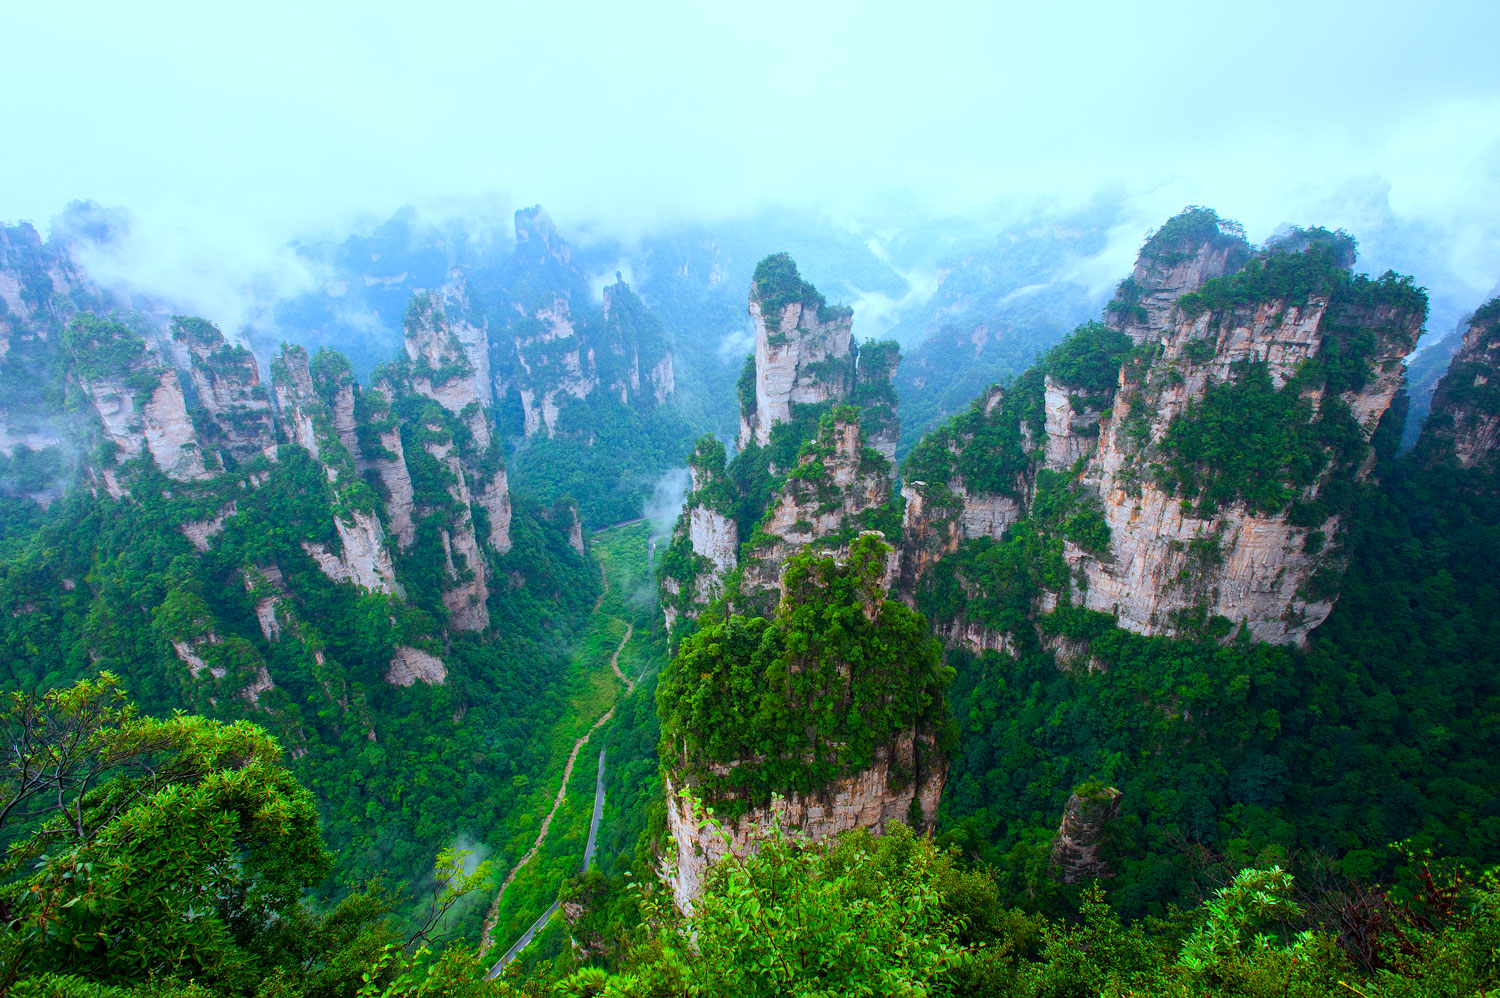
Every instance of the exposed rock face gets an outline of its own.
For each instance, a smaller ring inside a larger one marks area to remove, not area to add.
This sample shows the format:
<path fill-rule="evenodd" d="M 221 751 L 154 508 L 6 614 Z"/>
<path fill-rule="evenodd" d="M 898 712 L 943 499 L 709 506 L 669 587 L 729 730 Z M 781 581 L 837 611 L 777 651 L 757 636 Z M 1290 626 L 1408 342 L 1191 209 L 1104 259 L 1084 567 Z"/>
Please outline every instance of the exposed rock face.
<path fill-rule="evenodd" d="M 720 580 L 735 567 L 738 547 L 737 524 L 719 511 L 695 505 L 688 513 L 688 536 L 694 552 L 708 559 L 714 565 L 711 575 L 700 578 L 700 582 L 711 579 Z"/>
<path fill-rule="evenodd" d="M 560 433 L 563 410 L 600 392 L 642 413 L 664 404 L 675 393 L 675 371 L 668 337 L 661 322 L 620 278 L 603 289 L 603 314 L 594 309 L 589 279 L 572 263 L 570 251 L 540 206 L 516 212 L 516 246 L 509 269 L 525 279 L 517 280 L 503 303 L 504 335 L 492 334 L 493 381 L 497 400 L 515 391 L 521 410 L 524 436 Z M 569 433 L 584 434 L 597 430 L 586 417 Z"/>
<path fill-rule="evenodd" d="M 1490 464 L 1500 435 L 1500 299 L 1494 299 L 1475 312 L 1464 330 L 1460 348 L 1433 395 L 1431 415 L 1423 431 L 1422 447 L 1427 460 L 1443 460 L 1450 456 L 1466 469 Z"/>
<path fill-rule="evenodd" d="M 249 350 L 228 343 L 218 328 L 205 320 L 178 316 L 173 320 L 172 339 L 186 347 L 189 354 L 189 372 L 201 407 L 216 431 L 207 442 L 217 444 L 237 462 L 260 453 L 275 442 L 272 408 L 268 393 L 262 384 L 256 359 Z"/>
<path fill-rule="evenodd" d="M 649 310 L 617 273 L 616 284 L 603 288 L 603 325 L 594 354 L 599 380 L 605 391 L 619 397 L 622 405 L 661 406 L 675 394 L 675 370 L 664 327 L 657 316 Z"/>
<path fill-rule="evenodd" d="M 894 467 L 896 450 L 900 435 L 900 427 L 894 383 L 900 359 L 899 346 L 893 341 L 861 343 L 857 356 L 855 389 L 850 401 L 861 406 L 861 424 L 866 444 L 876 450 Z"/>
<path fill-rule="evenodd" d="M 994 390 L 912 451 L 901 593 L 911 600 L 930 566 L 966 540 L 987 535 L 999 539 L 1025 517 L 1032 527 L 1059 538 L 1070 578 L 1067 592 L 1041 592 L 1034 613 L 1047 614 L 1065 602 L 1110 614 L 1124 629 L 1147 634 L 1197 633 L 1207 625 L 1271 642 L 1300 644 L 1333 608 L 1343 559 L 1339 551 L 1340 495 L 1369 472 L 1375 455 L 1367 445 L 1402 382 L 1402 358 L 1413 346 L 1425 313 L 1425 297 L 1403 279 L 1352 277 L 1353 241 L 1341 233 L 1296 230 L 1252 258 L 1239 230 L 1200 208 L 1169 221 L 1147 244 L 1133 274 L 1107 309 L 1108 327 L 1089 324 L 1013 387 L 1014 398 Z M 962 616 L 938 623 L 955 643 L 1002 650 L 1010 636 L 978 632 Z M 1039 633 L 1061 662 L 1103 667 L 1083 644 Z M 1064 500 L 1083 520 L 1047 521 Z M 977 495 L 963 476 L 983 479 L 989 494 Z M 1069 531 L 1100 519 L 1103 528 L 1074 536 Z"/>
<path fill-rule="evenodd" d="M 661 578 L 663 610 L 669 632 L 684 612 L 694 616 L 722 593 L 724 580 L 737 567 L 739 546 L 738 525 L 729 515 L 732 505 L 732 487 L 726 476 L 726 451 L 722 444 L 710 437 L 699 440 L 688 460 L 691 487 L 684 499 L 684 508 L 677 521 L 668 555 L 667 570 Z"/>
<path fill-rule="evenodd" d="M 567 299 L 559 297 L 536 311 L 532 334 L 516 340 L 521 366 L 529 384 L 518 389 L 523 408 L 524 432 L 528 437 L 541 432 L 550 433 L 556 429 L 565 397 L 585 400 L 599 385 L 592 372 L 584 369 L 584 358 Z"/>
<path fill-rule="evenodd" d="M 804 546 L 845 533 L 859 515 L 889 503 L 892 490 L 892 466 L 880 455 L 865 445 L 859 423 L 837 411 L 820 431 L 815 447 L 799 460 L 760 528 L 772 543 L 755 551 L 755 561 L 746 564 L 745 588 L 767 590 L 779 587 L 784 562 Z"/>
<path fill-rule="evenodd" d="M 928 495 L 928 484 L 922 480 L 903 484 L 901 494 L 905 502 L 903 514 L 901 581 L 900 590 L 904 595 L 914 594 L 920 581 L 942 558 L 956 553 L 961 537 L 958 519 L 954 513 L 945 491 L 940 489 L 935 503 Z"/>
<path fill-rule="evenodd" d="M 328 480 L 340 495 L 359 495 L 358 464 L 359 449 L 355 424 L 352 378 L 347 362 L 337 357 L 332 365 L 321 360 L 316 377 L 310 368 L 308 354 L 300 347 L 285 345 L 272 367 L 276 397 L 285 429 L 292 442 L 303 446 L 322 464 Z M 305 541 L 301 545 L 327 576 L 337 582 L 349 581 L 375 592 L 399 593 L 383 529 L 373 506 L 366 498 L 348 512 L 334 517 L 334 525 L 341 542 L 341 551 L 335 555 L 323 545 Z"/>
<path fill-rule="evenodd" d="M 943 441 L 930 470 L 940 476 L 937 482 L 915 479 L 904 484 L 902 494 L 906 501 L 903 517 L 901 595 L 910 603 L 921 580 L 939 560 L 956 552 L 962 541 L 985 537 L 997 540 L 1025 514 L 1025 504 L 1032 482 L 1022 474 L 1001 482 L 1009 487 L 1009 492 L 986 491 L 984 487 L 972 487 L 965 480 L 961 458 L 966 450 L 975 446 L 973 428 L 957 431 Z M 992 387 L 971 406 L 969 418 L 997 424 L 1005 418 L 1002 408 L 1005 393 L 998 387 Z M 995 483 L 980 483 L 992 489 Z"/>
<path fill-rule="evenodd" d="M 1150 464 L 1159 463 L 1172 422 L 1204 398 L 1209 386 L 1233 383 L 1246 376 L 1247 364 L 1262 364 L 1277 390 L 1336 340 L 1336 331 L 1367 330 L 1375 340 L 1362 386 L 1341 392 L 1336 403 L 1325 399 L 1322 386 L 1308 386 L 1300 396 L 1320 410 L 1326 405 L 1346 405 L 1363 439 L 1367 442 L 1400 384 L 1402 357 L 1412 348 L 1424 317 L 1420 310 L 1332 303 L 1327 296 L 1311 295 L 1304 304 L 1277 298 L 1250 306 L 1178 316 L 1166 327 L 1152 332 L 1162 349 L 1140 381 L 1123 381 L 1110 418 L 1102 423 L 1098 448 L 1083 470 L 1082 482 L 1101 497 L 1111 539 L 1108 554 L 1096 558 L 1073 546 L 1066 557 L 1084 580 L 1075 598 L 1086 607 L 1114 614 L 1122 627 L 1142 633 L 1176 633 L 1184 617 L 1219 616 L 1244 625 L 1253 637 L 1276 643 L 1300 643 L 1331 611 L 1337 590 L 1309 588 L 1311 577 L 1330 557 L 1309 537 L 1334 538 L 1340 525 L 1335 515 L 1314 523 L 1293 524 L 1287 512 L 1256 511 L 1243 500 L 1220 504 L 1209 512 L 1182 499 L 1147 473 Z M 1367 465 L 1351 469 L 1332 465 L 1299 492 L 1298 501 L 1312 505 L 1332 476 L 1363 478 Z"/>
<path fill-rule="evenodd" d="M 284 344 L 281 352 L 273 366 L 274 393 L 284 431 L 291 442 L 305 448 L 316 460 L 321 457 L 320 434 L 314 420 L 323 402 L 314 390 L 307 351 L 299 346 Z M 332 421 L 329 414 L 328 423 L 331 429 Z"/>
<path fill-rule="evenodd" d="M 142 422 L 146 446 L 150 450 L 155 464 L 170 478 L 187 481 L 209 477 L 191 420 L 187 413 L 180 382 L 174 369 L 167 368 L 162 371 L 157 386 L 142 408 Z"/>
<path fill-rule="evenodd" d="M 470 507 L 472 500 L 459 458 L 452 443 L 429 443 L 423 445 L 425 450 L 446 469 L 451 477 L 449 492 L 457 507 L 456 518 L 441 532 L 446 571 L 451 584 L 443 593 L 443 601 L 450 614 L 450 626 L 458 630 L 479 631 L 489 626 L 487 574 L 487 564 L 479 548 Z M 435 432 L 441 428 L 429 426 L 429 431 Z"/>
<path fill-rule="evenodd" d="M 408 687 L 419 681 L 432 685 L 444 684 L 447 674 L 445 666 L 441 659 L 429 653 L 407 646 L 401 646 L 396 648 L 385 676 L 386 683 L 396 686 Z"/>
<path fill-rule="evenodd" d="M 792 404 L 812 404 L 846 399 L 852 387 L 853 365 L 850 353 L 853 311 L 845 309 L 820 310 L 816 301 L 792 301 L 766 316 L 761 299 L 753 288 L 749 308 L 755 327 L 755 358 L 754 409 L 742 406 L 739 442 L 741 450 L 752 443 L 768 445 L 772 426 L 792 419 Z"/>
<path fill-rule="evenodd" d="M 723 593 L 724 580 L 740 567 L 742 534 L 754 527 L 755 548 L 745 565 L 738 592 L 758 598 L 779 588 L 782 565 L 798 548 L 825 539 L 837 551 L 891 499 L 892 462 L 900 429 L 893 380 L 899 361 L 899 347 L 891 340 L 854 346 L 851 339 L 852 310 L 829 307 L 814 287 L 802 280 L 789 256 L 780 254 L 761 261 L 750 291 L 749 309 L 756 322 L 756 353 L 741 378 L 740 459 L 765 462 L 751 476 L 784 477 L 761 517 L 753 513 L 766 495 L 744 496 L 726 472 L 725 448 L 715 440 L 700 441 L 688 461 L 694 484 L 677 525 L 661 583 L 663 610 L 670 629 L 683 614 L 694 615 Z M 776 462 L 787 463 L 785 434 L 791 429 L 799 439 L 816 433 L 816 450 L 799 457 L 797 467 L 775 467 Z M 743 453 L 744 448 L 769 444 L 774 427 L 798 420 L 778 435 L 777 451 Z M 892 552 L 889 569 L 894 572 L 901 554 Z"/>
<path fill-rule="evenodd" d="M 354 412 L 355 404 L 355 387 L 352 381 L 352 376 L 348 376 L 334 390 L 329 404 L 333 429 L 335 434 L 345 449 L 357 463 L 362 457 L 358 439 L 358 429 Z"/>
<path fill-rule="evenodd" d="M 1090 787 L 1082 794 L 1074 792 L 1067 803 L 1061 824 L 1053 845 L 1051 863 L 1063 882 L 1070 884 L 1085 879 L 1114 877 L 1115 872 L 1099 854 L 1106 828 L 1119 814 L 1122 794 L 1113 787 Z"/>
<path fill-rule="evenodd" d="M 286 613 L 282 608 L 282 598 L 285 592 L 285 582 L 279 567 L 274 564 L 248 567 L 241 571 L 246 592 L 255 598 L 254 612 L 263 635 L 269 643 L 279 640 L 284 627 Z"/>
<path fill-rule="evenodd" d="M 1138 343 L 1150 341 L 1156 331 L 1171 325 L 1173 309 L 1178 298 L 1212 279 L 1241 270 L 1251 253 L 1239 227 L 1220 222 L 1213 213 L 1204 209 L 1190 209 L 1165 224 L 1145 243 L 1130 277 L 1121 286 L 1117 297 L 1105 314 L 1111 326 L 1128 334 Z"/>
<path fill-rule="evenodd" d="M 1045 435 L 1044 450 L 1044 463 L 1049 468 L 1065 471 L 1071 469 L 1078 460 L 1090 452 L 1097 441 L 1099 412 L 1085 405 L 1081 411 L 1075 409 L 1074 401 L 1075 395 L 1048 375 L 1044 380 Z"/>
<path fill-rule="evenodd" d="M 252 679 L 239 693 L 240 697 L 253 705 L 258 705 L 262 695 L 276 688 L 267 668 L 264 663 L 260 663 Z"/>
<path fill-rule="evenodd" d="M 668 831 L 676 847 L 663 872 L 680 910 L 688 911 L 699 893 L 708 870 L 731 851 L 740 856 L 753 854 L 773 817 L 773 807 L 784 828 L 795 828 L 815 840 L 863 826 L 882 833 L 892 821 L 908 821 L 915 801 L 925 825 L 934 821 L 946 773 L 942 766 L 922 765 L 922 757 L 931 756 L 931 740 L 910 731 L 902 733 L 891 745 L 877 750 L 875 762 L 868 768 L 834 782 L 813 795 L 792 794 L 765 808 L 755 808 L 723 827 L 729 842 L 709 828 L 701 830 L 670 776 L 666 780 Z M 918 743 L 925 743 L 925 750 L 919 752 Z"/>
<path fill-rule="evenodd" d="M 209 541 L 224 529 L 225 522 L 237 512 L 237 503 L 231 502 L 215 516 L 203 521 L 192 521 L 180 525 L 179 530 L 199 552 L 206 552 L 209 548 Z"/>
<path fill-rule="evenodd" d="M 219 644 L 221 639 L 211 631 L 201 638 L 191 641 L 176 638 L 171 643 L 178 658 L 188 666 L 190 672 L 195 678 L 205 671 L 209 671 L 214 678 L 223 678 L 227 671 L 221 667 L 211 667 L 199 653 L 203 645 Z"/>
<path fill-rule="evenodd" d="M 378 520 L 372 513 L 356 511 L 351 514 L 352 523 L 336 516 L 334 522 L 343 550 L 337 555 L 330 553 L 324 545 L 303 541 L 301 546 L 315 561 L 323 573 L 336 582 L 352 582 L 372 591 L 389 593 L 396 592 L 394 572 L 389 553 L 385 547 L 383 531 Z"/>
<path fill-rule="evenodd" d="M 412 516 L 414 500 L 411 479 L 404 460 L 404 451 L 399 430 L 388 430 L 378 435 L 381 448 L 392 457 L 383 456 L 370 459 L 369 464 L 375 471 L 387 492 L 385 507 L 392 532 L 400 548 L 404 549 L 412 543 L 415 535 L 415 526 Z"/>
<path fill-rule="evenodd" d="M 107 438 L 116 446 L 117 459 L 128 460 L 147 450 L 158 468 L 169 477 L 182 481 L 198 480 L 208 476 L 176 371 L 143 348 L 129 368 L 112 376 L 100 375 L 80 377 L 80 385 L 99 418 Z M 134 386 L 143 382 L 151 384 L 149 391 L 140 391 Z"/>
<path fill-rule="evenodd" d="M 438 294 L 420 294 L 413 299 L 405 318 L 405 352 L 411 363 L 411 381 L 414 391 L 431 398 L 465 422 L 472 435 L 476 452 L 487 450 L 491 437 L 488 408 L 494 402 L 490 370 L 489 343 L 482 316 L 472 306 L 461 277 L 456 278 Z"/>
<path fill-rule="evenodd" d="M 486 511 L 489 523 L 488 541 L 497 553 L 506 554 L 512 547 L 511 531 L 512 511 L 505 468 L 501 468 L 492 475 L 475 497 L 475 502 Z"/>

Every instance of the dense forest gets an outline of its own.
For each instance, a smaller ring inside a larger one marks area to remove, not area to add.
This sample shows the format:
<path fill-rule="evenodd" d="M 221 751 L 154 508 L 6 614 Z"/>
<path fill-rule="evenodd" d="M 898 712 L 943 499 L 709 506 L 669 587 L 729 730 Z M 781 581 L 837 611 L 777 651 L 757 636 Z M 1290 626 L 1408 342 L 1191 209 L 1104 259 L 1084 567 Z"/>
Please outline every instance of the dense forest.
<path fill-rule="evenodd" d="M 742 995 L 747 994 L 1479 996 L 1500 987 L 1500 633 L 1493 553 L 1500 544 L 1500 300 L 1473 312 L 1415 446 L 1401 448 L 1409 406 L 1401 371 L 1429 305 L 1412 277 L 1358 274 L 1354 238 L 1315 226 L 1252 247 L 1236 224 L 1192 207 L 1151 234 L 1110 303 L 1058 304 L 1066 279 L 1021 308 L 1013 294 L 1103 239 L 1101 224 L 976 252 L 899 336 L 922 335 L 908 376 L 896 340 L 851 334 L 859 314 L 808 281 L 791 255 L 658 242 L 665 265 L 641 282 L 589 283 L 616 247 L 571 249 L 538 208 L 516 212 L 512 242 L 479 248 L 455 235 L 363 294 L 401 330 L 384 353 L 281 346 L 262 383 L 257 356 L 205 321 L 110 297 L 33 232 L 5 228 L 0 405 L 8 440 L 0 514 L 5 763 L 0 799 L 0 996 Z M 727 272 L 754 328 L 752 354 L 684 345 L 696 316 L 721 314 Z M 399 225 L 326 251 L 353 267 L 414 241 Z M 691 485 L 665 515 L 648 507 L 683 462 Z M 319 336 L 335 327 L 325 301 L 298 304 Z"/>

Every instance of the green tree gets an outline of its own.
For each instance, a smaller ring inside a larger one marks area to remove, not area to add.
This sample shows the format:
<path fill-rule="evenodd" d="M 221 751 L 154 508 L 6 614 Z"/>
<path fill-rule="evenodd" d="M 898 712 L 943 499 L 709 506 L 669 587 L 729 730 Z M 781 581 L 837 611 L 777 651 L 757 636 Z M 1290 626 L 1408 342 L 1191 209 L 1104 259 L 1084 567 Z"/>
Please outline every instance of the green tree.
<path fill-rule="evenodd" d="M 9 846 L 0 869 L 0 900 L 8 929 L 0 943 L 0 994 L 24 974 L 66 973 L 98 981 L 138 980 L 152 975 L 233 979 L 243 971 L 259 932 L 297 907 L 305 890 L 323 878 L 329 868 L 312 797 L 282 766 L 280 747 L 262 729 L 245 721 L 227 724 L 179 713 L 165 720 L 140 716 L 113 674 L 107 673 L 37 698 L 11 693 L 0 716 L 5 732 L 4 784 L 0 791 L 0 834 Z"/>

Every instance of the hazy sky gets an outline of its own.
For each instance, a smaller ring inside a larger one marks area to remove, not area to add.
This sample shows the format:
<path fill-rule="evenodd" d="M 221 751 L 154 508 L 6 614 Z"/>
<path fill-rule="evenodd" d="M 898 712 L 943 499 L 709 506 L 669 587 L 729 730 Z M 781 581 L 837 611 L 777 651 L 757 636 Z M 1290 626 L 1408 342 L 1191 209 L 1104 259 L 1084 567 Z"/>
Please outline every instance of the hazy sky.
<path fill-rule="evenodd" d="M 1432 220 L 1448 235 L 1452 268 L 1479 289 L 1500 278 L 1500 2 L 1100 3 L 564 3 L 80 3 L 12 1 L 4 14 L 7 99 L 0 107 L 0 219 L 44 222 L 75 197 L 123 207 L 197 258 L 243 251 L 235 266 L 269 266 L 248 247 L 273 247 L 290 236 L 404 205 L 484 198 L 506 203 L 543 202 L 563 225 L 591 220 L 625 233 L 671 218 L 710 217 L 773 200 L 872 217 L 898 202 L 955 210 L 1005 197 L 1081 202 L 1101 186 L 1121 185 L 1155 221 L 1189 203 L 1208 203 L 1243 221 L 1256 239 L 1284 220 L 1342 223 L 1341 190 L 1383 180 L 1393 212 Z"/>

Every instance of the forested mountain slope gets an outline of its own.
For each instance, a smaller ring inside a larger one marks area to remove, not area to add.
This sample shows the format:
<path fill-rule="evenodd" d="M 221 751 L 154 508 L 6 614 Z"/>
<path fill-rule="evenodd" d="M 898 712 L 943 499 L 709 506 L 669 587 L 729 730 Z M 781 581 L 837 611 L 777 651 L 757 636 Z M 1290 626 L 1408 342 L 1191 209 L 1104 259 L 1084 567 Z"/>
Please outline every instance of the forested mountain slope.
<path fill-rule="evenodd" d="M 1402 454 L 1403 367 L 1428 310 L 1412 278 L 1355 274 L 1355 240 L 1320 228 L 1286 230 L 1259 248 L 1211 210 L 1193 207 L 1154 231 L 1104 310 L 898 456 L 905 406 L 900 347 L 858 337 L 856 313 L 807 282 L 788 253 L 765 256 L 735 291 L 755 344 L 731 398 L 739 419 L 693 442 L 676 395 L 677 331 L 621 273 L 601 286 L 538 209 L 516 214 L 516 238 L 465 269 L 436 252 L 417 292 L 401 277 L 400 344 L 363 369 L 339 352 L 283 343 L 267 367 L 204 318 L 162 315 L 92 288 L 63 250 L 20 228 L 0 231 L 0 423 L 8 451 L 0 535 L 8 755 L 0 993 L 212 996 L 486 994 L 816 993 L 833 988 L 940 994 L 1475 994 L 1500 984 L 1493 958 L 1500 823 L 1495 555 L 1500 529 L 1500 301 L 1474 312 L 1417 445 Z M 692 483 L 670 537 L 632 519 L 653 477 L 685 458 Z M 497 982 L 474 953 L 482 928 L 503 948 L 555 902 L 557 916 Z M 597 862 L 579 869 L 597 778 L 604 790 Z M 94 775 L 52 779 L 37 752 Z"/>
<path fill-rule="evenodd" d="M 1189 888 L 1195 850 L 1235 865 L 1274 855 L 1331 863 L 1350 876 L 1378 876 L 1396 859 L 1385 847 L 1399 838 L 1482 864 L 1496 861 L 1494 690 L 1490 632 L 1492 488 L 1482 471 L 1455 478 L 1445 460 L 1395 455 L 1401 421 L 1400 362 L 1421 323 L 1425 299 L 1407 278 L 1351 276 L 1352 240 L 1316 229 L 1294 234 L 1251 256 L 1211 214 L 1194 211 L 1162 227 L 1099 324 L 1084 326 L 1017 381 L 993 392 L 913 450 L 906 463 L 904 588 L 947 638 L 956 678 L 951 696 L 960 730 L 943 807 L 948 840 L 1017 872 L 1045 861 L 1066 802 L 1080 784 L 1118 788 L 1118 817 L 1102 829 L 1102 869 L 1118 872 L 1109 889 L 1125 912 L 1156 911 Z M 1482 408 L 1456 414 L 1460 456 L 1486 433 Z M 1420 454 L 1433 451 L 1460 392 L 1442 391 Z M 1182 276 L 1151 279 L 1152 257 Z M 1455 364 L 1455 375 L 1482 386 L 1487 376 Z M 1473 364 L 1487 362 L 1476 333 Z"/>
<path fill-rule="evenodd" d="M 68 418 L 65 441 L 75 462 L 58 473 L 78 483 L 45 509 L 13 499 L 5 522 L 0 581 L 8 611 L 0 620 L 10 689 L 38 690 L 111 669 L 145 708 L 160 715 L 180 708 L 227 720 L 254 719 L 281 739 L 293 771 L 313 789 L 345 883 L 379 873 L 423 879 L 440 849 L 462 837 L 504 849 L 512 819 L 527 825 L 528 795 L 514 790 L 559 763 L 535 731 L 570 724 L 566 702 L 576 673 L 567 647 L 593 606 L 600 579 L 586 555 L 576 508 L 510 497 L 488 380 L 481 376 L 486 326 L 458 282 L 410 303 L 405 351 L 362 386 L 341 354 L 284 346 L 264 382 L 253 357 L 203 320 L 178 316 L 166 336 L 155 336 L 149 317 L 77 311 L 77 299 L 26 316 L 51 380 L 41 386 Z M 185 371 L 172 363 L 174 347 L 186 354 Z"/>

